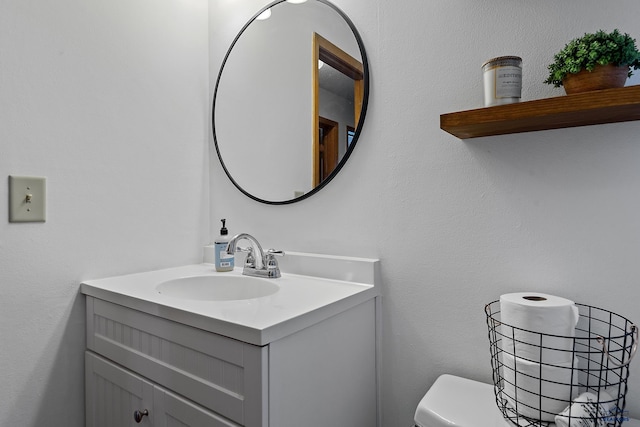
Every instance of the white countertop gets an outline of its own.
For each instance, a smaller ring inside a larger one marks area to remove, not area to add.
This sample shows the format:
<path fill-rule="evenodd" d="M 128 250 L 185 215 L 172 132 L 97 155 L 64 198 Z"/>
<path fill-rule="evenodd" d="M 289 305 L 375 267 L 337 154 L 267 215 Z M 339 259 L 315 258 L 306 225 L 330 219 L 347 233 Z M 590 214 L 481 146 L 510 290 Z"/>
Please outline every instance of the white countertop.
<path fill-rule="evenodd" d="M 182 277 L 202 275 L 241 275 L 242 268 L 237 267 L 233 272 L 217 273 L 213 264 L 197 264 L 161 270 L 86 281 L 82 283 L 81 290 L 83 294 L 205 330 L 256 345 L 264 345 L 289 335 L 373 298 L 380 294 L 374 283 L 362 283 L 293 274 L 283 272 L 281 278 L 270 279 L 281 288 L 278 292 L 261 298 L 227 301 L 204 301 L 176 298 L 157 293 L 156 286 L 165 281 Z M 377 260 L 372 260 L 372 266 L 376 265 Z"/>

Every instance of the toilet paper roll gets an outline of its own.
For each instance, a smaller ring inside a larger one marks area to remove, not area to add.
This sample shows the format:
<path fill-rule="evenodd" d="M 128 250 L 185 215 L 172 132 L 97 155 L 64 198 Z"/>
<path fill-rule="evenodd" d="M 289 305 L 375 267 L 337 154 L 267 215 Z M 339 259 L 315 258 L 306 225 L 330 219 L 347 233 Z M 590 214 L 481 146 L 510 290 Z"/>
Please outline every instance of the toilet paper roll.
<path fill-rule="evenodd" d="M 555 421 L 556 427 L 605 427 L 612 417 L 611 410 L 615 405 L 611 396 L 605 392 L 599 392 L 600 398 L 595 394 L 590 392 L 586 392 L 577 397 L 564 411 L 555 417 Z"/>
<path fill-rule="evenodd" d="M 555 366 L 550 366 L 525 360 L 502 353 L 503 360 L 504 396 L 511 407 L 523 416 L 544 421 L 554 421 L 555 416 L 564 410 L 572 401 L 574 396 L 577 392 L 577 375 L 572 375 L 572 366 L 577 367 L 578 359 Z"/>
<path fill-rule="evenodd" d="M 575 330 L 579 317 L 578 309 L 573 301 L 561 297 L 540 293 L 528 292 L 504 294 L 500 298 L 500 315 L 502 338 L 502 348 L 505 352 L 515 356 L 537 362 L 549 364 L 560 364 L 572 361 Z"/>

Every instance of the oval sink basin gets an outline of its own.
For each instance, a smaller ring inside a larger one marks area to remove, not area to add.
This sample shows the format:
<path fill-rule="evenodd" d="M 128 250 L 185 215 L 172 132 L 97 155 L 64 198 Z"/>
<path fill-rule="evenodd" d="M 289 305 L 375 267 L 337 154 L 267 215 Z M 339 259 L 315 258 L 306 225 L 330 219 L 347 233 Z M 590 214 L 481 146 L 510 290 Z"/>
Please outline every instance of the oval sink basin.
<path fill-rule="evenodd" d="M 205 276 L 198 276 L 184 277 L 167 281 L 160 284 L 156 287 L 157 292 L 163 295 L 176 298 L 206 301 L 219 301 L 242 300 L 258 298 L 270 295 L 275 293 L 279 290 L 279 286 L 270 279 L 265 279 L 243 276 Z"/>

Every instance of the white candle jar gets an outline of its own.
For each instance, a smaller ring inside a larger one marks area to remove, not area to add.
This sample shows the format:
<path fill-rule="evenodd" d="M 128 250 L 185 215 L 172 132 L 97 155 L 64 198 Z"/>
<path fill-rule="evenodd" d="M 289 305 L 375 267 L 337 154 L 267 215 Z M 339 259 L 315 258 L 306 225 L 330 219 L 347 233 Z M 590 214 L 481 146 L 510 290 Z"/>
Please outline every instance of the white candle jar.
<path fill-rule="evenodd" d="M 517 56 L 503 56 L 488 60 L 482 65 L 484 84 L 484 103 L 485 107 L 519 102 L 521 97 L 522 81 L 522 59 Z"/>

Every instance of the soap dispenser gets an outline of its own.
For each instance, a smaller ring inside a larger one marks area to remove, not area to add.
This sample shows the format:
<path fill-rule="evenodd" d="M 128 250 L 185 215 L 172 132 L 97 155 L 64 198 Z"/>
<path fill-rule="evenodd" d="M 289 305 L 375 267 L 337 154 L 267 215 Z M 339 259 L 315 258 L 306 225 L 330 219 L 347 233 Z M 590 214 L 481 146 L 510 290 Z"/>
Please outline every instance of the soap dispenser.
<path fill-rule="evenodd" d="M 234 267 L 234 254 L 228 254 L 226 249 L 229 242 L 228 231 L 225 225 L 227 219 L 221 219 L 222 227 L 220 230 L 220 235 L 216 239 L 214 243 L 215 255 L 215 269 L 219 272 L 223 272 L 232 271 Z"/>

